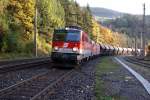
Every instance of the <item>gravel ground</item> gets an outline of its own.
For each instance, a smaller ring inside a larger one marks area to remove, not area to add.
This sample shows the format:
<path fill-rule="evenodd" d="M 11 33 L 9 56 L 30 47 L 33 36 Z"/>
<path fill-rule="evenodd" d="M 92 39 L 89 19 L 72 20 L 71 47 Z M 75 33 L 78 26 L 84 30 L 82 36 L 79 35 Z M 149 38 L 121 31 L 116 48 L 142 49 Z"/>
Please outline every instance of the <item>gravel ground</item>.
<path fill-rule="evenodd" d="M 6 73 L 0 74 L 0 89 L 2 89 L 17 83 L 18 82 L 31 78 L 31 77 L 36 75 L 40 73 L 42 73 L 48 71 L 48 68 L 46 68 L 46 65 L 42 65 L 44 66 L 40 66 L 44 68 L 35 68 L 25 69 L 21 70 L 13 71 Z"/>
<path fill-rule="evenodd" d="M 80 69 L 82 70 L 77 70 L 73 73 L 72 74 L 67 81 L 65 81 L 63 85 L 57 87 L 55 92 L 49 97 L 49 100 L 95 100 L 94 97 L 95 99 L 94 92 L 94 86 L 95 82 L 94 80 L 95 66 L 99 61 L 99 59 L 91 61 L 87 64 L 83 65 L 84 66 Z"/>
<path fill-rule="evenodd" d="M 25 84 L 21 84 L 16 88 L 17 87 L 12 88 L 8 91 L 2 91 L 4 92 L 0 94 L 0 100 L 29 100 L 33 98 L 30 98 L 35 96 L 43 90 L 53 82 L 61 76 L 68 72 L 68 70 L 52 69 L 54 70 L 49 70 L 47 74 L 47 71 L 46 73 L 42 75 L 37 78 L 34 79 L 29 82 L 23 83 Z M 46 100 L 44 99 L 37 99 L 40 100 Z"/>
<path fill-rule="evenodd" d="M 96 60 L 90 61 L 89 63 L 84 65 L 81 70 L 77 70 L 70 76 L 68 77 L 71 77 L 60 86 L 56 87 L 56 89 L 52 95 L 50 97 L 49 95 L 49 100 L 94 100 L 96 99 L 95 96 L 94 88 L 95 84 L 95 66 L 101 61 L 98 59 Z M 116 100 L 149 100 L 150 97 L 143 87 L 135 77 L 127 71 L 124 67 L 120 66 L 118 69 L 112 72 L 104 74 L 101 76 L 99 76 L 100 79 L 104 81 L 105 87 L 105 91 L 106 96 L 116 96 L 117 99 L 113 99 Z M 107 100 L 106 98 L 102 100 Z M 112 100 L 110 99 L 108 98 L 109 99 L 108 100 Z"/>
<path fill-rule="evenodd" d="M 150 68 L 141 66 L 136 64 L 131 64 L 133 63 L 128 62 L 122 58 L 119 58 L 123 60 L 121 61 L 123 61 L 129 66 L 141 75 L 150 82 Z"/>
<path fill-rule="evenodd" d="M 95 67 L 99 62 L 100 64 L 100 59 L 95 59 L 97 60 L 93 60 L 88 63 L 83 65 L 81 69 L 82 70 L 75 70 L 73 74 L 72 72 L 72 75 L 68 76 L 69 77 L 61 86 L 57 86 L 53 92 L 53 94 L 49 96 L 49 100 L 95 100 L 95 94 L 94 90 L 95 82 Z M 103 75 L 99 76 L 99 79 L 104 81 L 105 87 L 105 91 L 106 96 L 117 96 L 117 100 L 149 100 L 150 97 L 143 87 L 139 82 L 130 72 L 120 65 L 120 67 L 114 71 L 112 71 L 109 73 L 104 73 Z M 0 89 L 7 87 L 16 83 L 20 81 L 31 77 L 35 75 L 43 72 L 48 71 L 47 68 L 39 68 L 35 69 L 19 70 L 17 70 L 19 71 L 7 73 L 0 75 Z M 104 99 L 104 100 L 108 100 L 107 99 Z M 109 100 L 111 100 L 112 99 L 108 99 Z"/>
<path fill-rule="evenodd" d="M 110 73 L 103 76 L 102 77 L 103 81 L 104 80 L 106 87 L 106 94 L 110 96 L 117 95 L 119 97 L 124 98 L 124 100 L 150 100 L 150 96 L 141 84 L 128 70 L 121 66 L 115 71 Z"/>

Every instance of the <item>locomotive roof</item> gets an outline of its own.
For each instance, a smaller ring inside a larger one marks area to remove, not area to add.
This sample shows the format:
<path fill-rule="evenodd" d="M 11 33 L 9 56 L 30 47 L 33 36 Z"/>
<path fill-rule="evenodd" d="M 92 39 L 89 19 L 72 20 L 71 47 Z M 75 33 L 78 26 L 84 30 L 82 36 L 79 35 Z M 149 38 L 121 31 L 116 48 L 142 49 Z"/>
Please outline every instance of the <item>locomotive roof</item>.
<path fill-rule="evenodd" d="M 74 26 L 76 25 L 72 26 L 74 25 L 70 26 L 66 26 L 66 28 L 73 29 L 81 30 L 83 29 L 79 26 Z"/>
<path fill-rule="evenodd" d="M 55 29 L 55 31 L 67 31 L 72 30 L 81 31 L 83 31 L 78 29 L 72 28 L 61 28 L 59 29 Z"/>
<path fill-rule="evenodd" d="M 66 26 L 65 28 L 61 28 L 55 29 L 55 31 L 59 31 L 60 29 L 60 31 L 67 30 L 65 31 L 72 30 L 82 31 L 82 30 L 80 26 Z"/>
<path fill-rule="evenodd" d="M 81 31 L 80 29 L 71 28 L 65 27 L 67 28 L 63 28 L 55 29 L 55 31 L 59 31 L 60 30 L 61 31 L 66 30 L 66 31 L 70 30 L 74 30 Z"/>
<path fill-rule="evenodd" d="M 72 28 L 68 28 L 68 27 L 64 29 L 69 30 L 76 30 L 81 31 L 81 29 Z"/>

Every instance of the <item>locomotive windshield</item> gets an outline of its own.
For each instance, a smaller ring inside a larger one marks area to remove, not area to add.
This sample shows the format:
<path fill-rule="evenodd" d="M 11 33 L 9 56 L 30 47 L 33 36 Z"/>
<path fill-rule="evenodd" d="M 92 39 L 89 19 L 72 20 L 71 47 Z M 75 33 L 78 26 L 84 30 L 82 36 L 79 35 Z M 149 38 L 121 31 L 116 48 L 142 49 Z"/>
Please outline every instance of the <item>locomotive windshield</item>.
<path fill-rule="evenodd" d="M 73 42 L 80 41 L 80 31 L 76 30 L 55 30 L 54 34 L 53 41 L 69 41 Z"/>

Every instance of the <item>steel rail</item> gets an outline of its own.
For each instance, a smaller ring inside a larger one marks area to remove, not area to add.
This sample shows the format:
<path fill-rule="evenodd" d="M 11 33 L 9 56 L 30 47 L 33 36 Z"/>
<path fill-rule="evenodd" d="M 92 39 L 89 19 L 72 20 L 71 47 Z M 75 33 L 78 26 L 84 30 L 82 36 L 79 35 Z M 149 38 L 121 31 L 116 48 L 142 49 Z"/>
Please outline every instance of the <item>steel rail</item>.
<path fill-rule="evenodd" d="M 14 88 L 18 87 L 18 86 L 26 83 L 32 81 L 32 80 L 44 75 L 48 73 L 49 72 L 46 72 L 39 74 L 30 78 L 26 80 L 24 80 L 16 84 L 10 86 L 1 90 L 0 91 L 0 95 L 5 95 L 5 93 L 10 91 Z"/>
<path fill-rule="evenodd" d="M 139 65 L 145 67 L 150 68 L 150 64 L 148 63 L 143 62 L 137 59 L 131 58 L 125 58 L 125 60 L 131 63 Z"/>
<path fill-rule="evenodd" d="M 41 60 L 34 61 L 28 62 L 24 62 L 16 64 L 6 65 L 4 65 L 0 66 L 0 73 L 2 73 L 14 70 L 26 68 L 33 66 L 35 67 L 35 65 L 46 64 L 46 63 L 50 63 L 50 59 L 43 59 Z"/>
<path fill-rule="evenodd" d="M 44 99 L 45 100 L 45 98 L 47 95 L 47 94 L 51 95 L 49 94 L 53 93 L 53 88 L 52 90 L 53 87 L 58 85 L 59 83 L 60 85 L 63 80 L 64 82 L 66 78 L 67 80 L 68 75 L 69 77 L 70 75 L 74 70 L 69 71 L 68 73 L 66 73 L 62 76 L 53 82 L 43 90 L 29 100 L 40 100 Z"/>
<path fill-rule="evenodd" d="M 39 58 L 33 58 L 23 59 L 9 60 L 3 60 L 1 61 L 0 59 L 0 66 L 6 65 L 17 64 L 21 63 L 25 63 L 33 61 L 38 61 L 39 60 L 46 59 L 44 60 L 51 58 L 49 57 L 41 57 Z"/>
<path fill-rule="evenodd" d="M 53 88 L 54 90 L 55 86 L 60 85 L 64 80 L 65 82 L 65 78 L 66 80 L 74 70 L 72 69 L 73 70 L 69 70 L 69 72 L 63 71 L 60 72 L 62 73 L 56 74 L 57 75 L 59 75 L 54 77 L 56 78 L 53 78 L 54 76 L 49 77 L 52 74 L 49 72 L 45 72 L 41 74 L 35 76 L 29 79 L 28 79 L 16 84 L 4 89 L 0 90 L 0 95 L 1 95 L 0 99 L 12 99 L 10 98 L 19 99 L 17 98 L 21 99 L 25 98 L 31 100 L 41 100 L 47 97 L 52 93 L 53 93 Z M 54 71 L 52 75 L 54 74 L 55 75 L 56 71 L 55 73 Z"/>

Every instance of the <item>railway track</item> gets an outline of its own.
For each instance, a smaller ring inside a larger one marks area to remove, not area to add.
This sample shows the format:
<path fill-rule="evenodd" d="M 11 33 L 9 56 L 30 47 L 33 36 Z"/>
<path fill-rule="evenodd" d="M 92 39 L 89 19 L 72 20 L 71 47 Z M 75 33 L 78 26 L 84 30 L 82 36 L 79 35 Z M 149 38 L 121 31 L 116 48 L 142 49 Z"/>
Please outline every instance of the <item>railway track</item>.
<path fill-rule="evenodd" d="M 50 70 L 52 71 L 42 73 L 42 74 L 37 75 L 31 78 L 18 83 L 11 86 L 3 89 L 1 90 L 0 91 L 0 100 L 44 100 L 49 97 L 47 96 L 54 93 L 54 89 L 57 85 L 61 85 L 61 83 L 67 79 L 70 74 L 72 74 L 74 70 L 56 70 L 54 71 Z"/>
<path fill-rule="evenodd" d="M 27 63 L 34 62 L 44 60 L 50 59 L 50 57 L 41 57 L 37 58 L 33 58 L 23 59 L 9 60 L 1 60 L 0 63 L 0 68 L 1 66 L 5 66 L 16 65 L 14 64 L 18 65 L 16 64 Z"/>
<path fill-rule="evenodd" d="M 47 59 L 51 57 L 37 57 L 35 58 L 28 58 L 22 59 L 8 60 L 0 60 L 0 66 L 5 65 L 14 64 L 26 62 L 37 61 L 38 60 Z"/>
<path fill-rule="evenodd" d="M 31 60 L 28 59 L 27 61 L 15 61 L 15 63 L 13 63 L 13 61 L 7 64 L 1 65 L 0 66 L 0 73 L 2 73 L 14 70 L 22 69 L 32 67 L 36 66 L 35 67 L 38 65 L 51 63 L 50 62 L 50 57 L 48 57 L 46 58 L 45 58 L 31 59 L 33 60 L 29 59 Z"/>
<path fill-rule="evenodd" d="M 150 68 L 150 63 L 147 62 L 142 60 L 138 59 L 131 57 L 133 58 L 129 57 L 124 58 L 125 60 L 131 63 L 139 65 L 145 67 Z"/>

